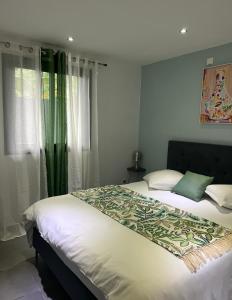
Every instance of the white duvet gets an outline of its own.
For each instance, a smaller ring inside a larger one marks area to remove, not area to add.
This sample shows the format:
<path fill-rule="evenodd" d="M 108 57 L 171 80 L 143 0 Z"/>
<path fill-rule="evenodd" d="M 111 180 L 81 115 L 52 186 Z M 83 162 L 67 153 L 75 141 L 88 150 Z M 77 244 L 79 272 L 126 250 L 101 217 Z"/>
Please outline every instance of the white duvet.
<path fill-rule="evenodd" d="M 164 249 L 135 232 L 120 224 L 91 206 L 71 195 L 48 198 L 35 203 L 23 214 L 28 222 L 27 226 L 35 222 L 42 236 L 54 249 L 63 254 L 70 263 L 75 264 L 81 272 L 101 292 L 94 294 L 99 298 L 114 300 L 232 300 L 232 252 L 227 253 L 223 257 L 209 262 L 195 274 L 191 273 L 182 261 Z M 198 203 L 189 199 L 164 191 L 149 191 L 145 182 L 126 185 L 126 187 L 174 206 L 183 209 L 232 229 L 232 210 L 219 208 L 214 202 L 205 199 Z"/>

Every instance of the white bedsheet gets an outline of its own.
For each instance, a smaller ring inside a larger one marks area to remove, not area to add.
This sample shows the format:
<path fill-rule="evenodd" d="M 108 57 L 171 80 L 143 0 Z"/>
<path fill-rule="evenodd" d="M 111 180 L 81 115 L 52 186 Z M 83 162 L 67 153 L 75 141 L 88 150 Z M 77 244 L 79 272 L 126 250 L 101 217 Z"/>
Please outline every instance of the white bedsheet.
<path fill-rule="evenodd" d="M 43 238 L 59 252 L 65 254 L 66 258 L 76 265 L 82 274 L 88 278 L 104 295 L 106 299 L 113 300 L 232 300 L 232 252 L 227 253 L 223 257 L 209 262 L 195 274 L 191 273 L 182 261 L 161 247 L 115 221 L 84 202 L 71 195 L 67 195 L 41 200 L 30 207 L 24 214 L 28 221 L 36 222 L 38 228 Z M 140 182 L 127 185 L 126 187 L 174 206 L 188 211 L 232 229 L 232 210 L 220 208 L 212 201 L 204 200 L 198 203 L 186 198 L 164 191 L 149 191 L 146 182 Z"/>

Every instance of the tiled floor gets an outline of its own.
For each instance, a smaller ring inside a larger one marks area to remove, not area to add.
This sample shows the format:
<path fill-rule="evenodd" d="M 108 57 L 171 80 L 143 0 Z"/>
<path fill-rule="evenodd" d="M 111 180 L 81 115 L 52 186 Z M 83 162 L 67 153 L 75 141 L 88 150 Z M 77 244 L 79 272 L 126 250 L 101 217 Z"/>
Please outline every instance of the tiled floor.
<path fill-rule="evenodd" d="M 66 293 L 59 284 L 56 279 L 41 259 L 39 262 L 38 271 L 35 266 L 34 255 L 34 251 L 28 247 L 27 242 L 25 237 L 6 242 L 0 242 L 0 300 L 46 300 L 50 299 L 57 300 L 70 300 Z"/>
<path fill-rule="evenodd" d="M 1 242 L 0 240 L 0 271 L 3 271 L 9 269 L 26 260 L 33 257 L 34 255 L 34 251 L 31 247 L 30 249 L 27 242 L 26 236 L 22 236 L 24 237 L 17 238 L 6 242 Z"/>

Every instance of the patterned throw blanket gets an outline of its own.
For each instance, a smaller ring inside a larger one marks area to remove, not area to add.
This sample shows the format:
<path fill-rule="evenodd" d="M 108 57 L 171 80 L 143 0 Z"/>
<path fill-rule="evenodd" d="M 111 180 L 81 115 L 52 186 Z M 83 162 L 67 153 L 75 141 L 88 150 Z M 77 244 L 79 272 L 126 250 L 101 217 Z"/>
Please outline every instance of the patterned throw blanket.
<path fill-rule="evenodd" d="M 232 231 L 213 222 L 179 209 L 145 196 L 120 186 L 104 186 L 106 187 L 94 188 L 86 190 L 80 190 L 71 194 L 86 202 L 120 223 L 166 249 L 173 254 L 183 260 L 186 265 L 192 272 L 196 272 L 198 268 L 205 263 L 207 259 L 217 258 L 232 249 Z"/>

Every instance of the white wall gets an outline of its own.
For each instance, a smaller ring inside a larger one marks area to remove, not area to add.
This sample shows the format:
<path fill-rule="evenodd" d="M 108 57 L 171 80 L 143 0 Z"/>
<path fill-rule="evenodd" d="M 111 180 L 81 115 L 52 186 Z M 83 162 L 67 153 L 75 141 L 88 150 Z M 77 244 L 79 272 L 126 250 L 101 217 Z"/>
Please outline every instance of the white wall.
<path fill-rule="evenodd" d="M 123 179 L 127 178 L 127 172 L 126 168 L 132 164 L 132 152 L 138 148 L 139 111 L 140 107 L 140 66 L 112 59 L 102 59 L 109 65 L 105 68 L 101 67 L 99 72 L 98 93 L 99 115 L 99 142 L 100 164 L 100 177 L 101 185 L 110 184 L 121 184 Z"/>

